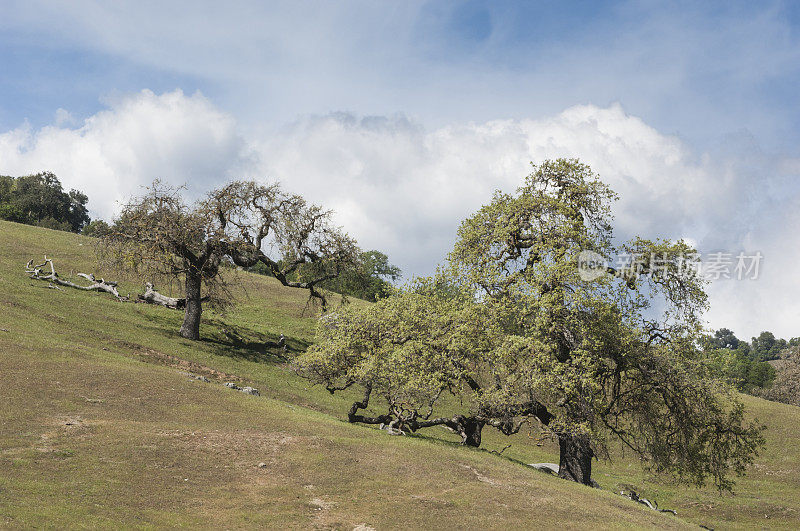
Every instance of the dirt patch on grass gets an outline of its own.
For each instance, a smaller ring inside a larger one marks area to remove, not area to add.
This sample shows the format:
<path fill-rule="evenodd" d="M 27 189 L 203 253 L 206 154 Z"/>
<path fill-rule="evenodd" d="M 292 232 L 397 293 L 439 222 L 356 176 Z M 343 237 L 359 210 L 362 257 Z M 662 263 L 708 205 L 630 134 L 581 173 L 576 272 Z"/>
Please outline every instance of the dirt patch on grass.
<path fill-rule="evenodd" d="M 41 440 L 51 440 L 66 436 L 81 436 L 89 434 L 93 426 L 103 423 L 100 421 L 93 421 L 87 420 L 79 416 L 64 415 L 60 415 L 47 420 L 44 424 L 49 429 L 40 435 Z"/>
<path fill-rule="evenodd" d="M 255 474 L 271 471 L 281 468 L 281 453 L 293 445 L 299 444 L 308 445 L 309 441 L 307 437 L 302 437 L 280 432 L 270 433 L 254 430 L 243 430 L 229 431 L 216 430 L 212 431 L 196 431 L 190 432 L 176 431 L 164 432 L 163 435 L 175 441 L 178 446 L 189 452 L 202 454 L 205 459 L 219 460 L 227 465 L 238 469 L 250 471 Z"/>
<path fill-rule="evenodd" d="M 332 528 L 328 518 L 328 512 L 334 507 L 335 503 L 320 497 L 314 497 L 308 501 L 308 503 L 314 512 L 314 519 L 313 528 Z"/>
<path fill-rule="evenodd" d="M 72 451 L 63 449 L 63 445 L 69 441 L 79 441 L 93 435 L 93 427 L 102 423 L 102 421 L 89 421 L 78 416 L 62 415 L 45 419 L 40 426 L 45 430 L 39 434 L 38 438 L 32 439 L 29 444 L 3 450 L 2 454 L 15 455 L 23 454 L 27 451 L 34 450 L 43 454 L 51 454 L 63 457 L 72 457 Z"/>
<path fill-rule="evenodd" d="M 141 361 L 170 367 L 206 377 L 213 380 L 237 381 L 241 382 L 245 380 L 233 374 L 230 374 L 195 362 L 138 345 L 127 343 L 124 346 L 131 349 L 131 354 Z"/>
<path fill-rule="evenodd" d="M 335 504 L 332 502 L 325 500 L 321 498 L 315 497 L 310 500 L 309 503 L 315 510 L 319 511 L 323 511 L 331 509 Z"/>
<path fill-rule="evenodd" d="M 462 464 L 461 467 L 472 472 L 477 480 L 483 483 L 496 487 L 502 486 L 503 485 L 499 482 L 482 474 L 476 469 L 471 466 Z"/>

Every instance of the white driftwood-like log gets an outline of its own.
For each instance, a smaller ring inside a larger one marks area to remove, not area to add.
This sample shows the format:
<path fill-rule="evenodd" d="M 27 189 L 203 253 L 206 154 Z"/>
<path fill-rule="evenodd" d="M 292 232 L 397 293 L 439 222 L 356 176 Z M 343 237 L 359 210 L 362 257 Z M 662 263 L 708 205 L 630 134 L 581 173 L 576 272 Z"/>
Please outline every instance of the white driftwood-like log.
<path fill-rule="evenodd" d="M 93 274 L 77 273 L 78 276 L 92 283 L 85 286 L 79 285 L 69 281 L 61 279 L 58 275 L 54 267 L 53 261 L 45 255 L 43 264 L 34 265 L 32 258 L 26 265 L 25 272 L 29 274 L 30 278 L 49 282 L 51 287 L 62 286 L 87 291 L 96 291 L 109 293 L 119 300 L 124 301 L 128 299 L 119 295 L 117 288 L 117 282 L 107 281 L 104 279 L 96 279 Z M 50 272 L 43 271 L 42 268 L 49 265 Z"/>
<path fill-rule="evenodd" d="M 149 282 L 145 284 L 145 293 L 139 296 L 139 300 L 142 302 L 161 305 L 169 308 L 176 309 L 185 308 L 186 301 L 185 298 L 179 298 L 169 297 L 162 294 L 155 290 L 153 284 Z"/>

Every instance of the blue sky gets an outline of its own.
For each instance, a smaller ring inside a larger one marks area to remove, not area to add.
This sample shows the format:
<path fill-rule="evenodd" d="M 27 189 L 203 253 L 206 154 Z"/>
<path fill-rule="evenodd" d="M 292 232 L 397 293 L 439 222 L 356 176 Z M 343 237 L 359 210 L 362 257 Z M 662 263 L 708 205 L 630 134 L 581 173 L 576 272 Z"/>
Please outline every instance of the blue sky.
<path fill-rule="evenodd" d="M 781 335 L 800 335 L 800 282 L 789 271 L 800 259 L 797 238 L 800 203 L 800 110 L 797 93 L 800 77 L 800 4 L 793 2 L 513 2 L 509 1 L 351 2 L 55 2 L 5 0 L 0 9 L 0 175 L 53 169 L 66 185 L 87 190 L 93 215 L 110 218 L 126 197 L 157 176 L 188 186 L 196 195 L 232 176 L 274 179 L 336 209 L 339 221 L 367 247 L 383 248 L 408 273 L 429 273 L 445 255 L 459 221 L 487 199 L 494 188 L 513 189 L 525 174 L 528 161 L 562 155 L 584 158 L 624 195 L 617 212 L 621 234 L 681 235 L 708 249 L 763 250 L 766 277 L 746 288 L 729 283 L 713 287 L 711 323 L 752 335 L 764 326 L 752 315 L 755 308 Z"/>
<path fill-rule="evenodd" d="M 800 46 L 798 42 L 798 4 L 790 2 L 457 2 L 397 3 L 363 2 L 332 9 L 337 3 L 267 3 L 266 9 L 255 3 L 168 2 L 169 9 L 156 2 L 114 3 L 10 1 L 0 7 L 0 53 L 4 75 L 0 80 L 0 126 L 13 127 L 26 119 L 33 125 L 47 124 L 58 107 L 84 118 L 101 108 L 104 95 L 149 89 L 158 92 L 179 88 L 189 93 L 198 90 L 232 112 L 259 121 L 290 120 L 297 115 L 338 110 L 367 114 L 408 113 L 427 123 L 536 116 L 580 103 L 605 105 L 616 102 L 661 130 L 706 143 L 728 133 L 748 131 L 775 149 L 796 150 L 800 115 L 794 100 L 800 73 Z"/>

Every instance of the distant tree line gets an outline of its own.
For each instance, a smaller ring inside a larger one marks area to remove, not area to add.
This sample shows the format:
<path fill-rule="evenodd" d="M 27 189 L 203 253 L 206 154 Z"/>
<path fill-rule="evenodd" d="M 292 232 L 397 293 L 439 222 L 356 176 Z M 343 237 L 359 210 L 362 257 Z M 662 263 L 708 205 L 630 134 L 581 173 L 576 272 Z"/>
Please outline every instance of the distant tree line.
<path fill-rule="evenodd" d="M 7 176 L 0 176 L 0 219 L 59 230 L 74 232 L 80 232 L 90 221 L 87 207 L 88 197 L 83 192 L 73 189 L 68 192 L 64 191 L 58 178 L 52 172 L 42 172 L 37 174 L 17 177 Z"/>
<path fill-rule="evenodd" d="M 788 340 L 776 338 L 772 332 L 765 331 L 756 337 L 752 337 L 750 342 L 738 339 L 730 329 L 722 328 L 704 338 L 705 350 L 715 357 L 715 365 L 721 376 L 736 386 L 739 391 L 760 394 L 759 390 L 769 388 L 774 382 L 776 375 L 776 370 L 769 361 L 778 359 L 785 355 L 788 348 L 800 345 L 800 336 Z"/>

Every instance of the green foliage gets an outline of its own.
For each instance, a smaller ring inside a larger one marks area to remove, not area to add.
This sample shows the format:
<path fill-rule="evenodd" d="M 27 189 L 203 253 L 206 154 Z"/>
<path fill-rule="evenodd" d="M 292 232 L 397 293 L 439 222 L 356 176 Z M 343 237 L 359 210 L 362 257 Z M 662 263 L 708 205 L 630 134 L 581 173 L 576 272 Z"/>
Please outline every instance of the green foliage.
<path fill-rule="evenodd" d="M 776 372 L 770 363 L 753 359 L 746 348 L 747 342 L 740 342 L 737 348 L 717 348 L 706 352 L 710 364 L 717 377 L 726 381 L 742 392 L 753 393 L 756 388 L 763 389 L 771 386 L 775 378 Z"/>
<path fill-rule="evenodd" d="M 0 206 L 0 219 L 14 222 L 19 223 L 23 223 L 27 220 L 21 209 L 17 206 L 13 204 L 9 203 L 2 203 Z"/>
<path fill-rule="evenodd" d="M 0 176 L 0 219 L 78 233 L 90 220 L 86 206 L 89 197 L 76 189 L 65 193 L 58 178 L 50 171 L 37 174 L 19 177 Z"/>
<path fill-rule="evenodd" d="M 399 279 L 402 271 L 396 266 L 390 264 L 387 255 L 377 250 L 361 252 L 356 267 L 347 270 L 336 278 L 322 283 L 322 287 L 340 294 L 374 302 L 391 294 L 393 290 L 393 286 L 391 282 Z M 301 268 L 300 277 L 304 277 L 304 272 Z"/>
<path fill-rule="evenodd" d="M 765 331 L 757 337 L 753 337 L 751 343 L 738 339 L 729 329 L 723 328 L 703 338 L 703 346 L 712 362 L 718 375 L 733 385 L 740 391 L 760 396 L 764 396 L 763 390 L 771 387 L 776 377 L 776 369 L 767 361 L 789 356 L 788 349 L 800 343 L 798 337 L 788 341 L 776 338 L 773 333 Z"/>
<path fill-rule="evenodd" d="M 473 426 L 488 424 L 509 435 L 518 431 L 524 422 L 536 425 L 561 441 L 590 441 L 591 447 L 579 459 L 606 454 L 608 439 L 617 438 L 653 468 L 698 485 L 710 479 L 721 489 L 731 489 L 730 473 L 740 475 L 764 442 L 759 425 L 744 420 L 743 409 L 730 388 L 713 377 L 715 369 L 700 349 L 702 327 L 700 317 L 708 302 L 703 282 L 685 262 L 696 252 L 683 241 L 635 239 L 618 248 L 613 244 L 610 207 L 616 196 L 585 164 L 561 159 L 537 165 L 516 194 L 496 192 L 491 202 L 462 223 L 448 265 L 435 278 L 418 280 L 397 294 L 370 307 L 341 310 L 320 323 L 317 345 L 296 361 L 302 373 L 334 392 L 357 385 L 365 389 L 364 400 L 352 404 L 350 421 L 381 423 L 406 432 L 441 424 L 461 432 L 464 443 L 477 442 Z M 622 252 L 638 258 L 630 267 L 618 270 L 610 267 L 594 280 L 583 279 L 577 266 L 580 252 L 591 251 L 609 264 Z M 452 394 L 461 406 L 455 416 L 439 417 L 432 415 L 442 395 Z M 374 418 L 356 414 L 367 407 L 370 396 L 379 396 L 387 406 L 387 412 Z M 657 299 L 666 309 L 654 319 L 652 301 Z M 562 477 L 570 463 L 562 450 Z"/>
<path fill-rule="evenodd" d="M 766 388 L 773 384 L 776 374 L 776 370 L 772 365 L 766 362 L 753 362 L 748 365 L 743 377 L 745 384 L 742 388 L 743 391 L 748 391 L 756 387 L 762 388 Z"/>
<path fill-rule="evenodd" d="M 781 353 L 790 344 L 784 339 L 777 339 L 772 332 L 764 331 L 757 337 L 751 338 L 751 356 L 755 359 L 765 361 L 779 358 Z"/>
<path fill-rule="evenodd" d="M 493 317 L 485 308 L 464 297 L 441 297 L 430 279 L 416 279 L 409 288 L 367 307 L 347 306 L 321 320 L 317 334 L 318 344 L 310 348 L 298 361 L 306 375 L 334 390 L 348 387 L 356 383 L 367 384 L 382 397 L 396 414 L 430 409 L 444 390 L 458 382 L 470 362 L 482 353 L 491 351 L 495 342 L 504 340 Z"/>
<path fill-rule="evenodd" d="M 96 219 L 98 220 L 93 220 L 89 223 L 82 229 L 81 234 L 86 236 L 99 238 L 105 236 L 110 232 L 111 228 L 105 221 L 101 219 Z"/>
<path fill-rule="evenodd" d="M 722 328 L 714 332 L 713 337 L 708 338 L 708 345 L 710 348 L 714 348 L 737 349 L 742 342 L 736 337 L 732 331 L 726 328 Z"/>

